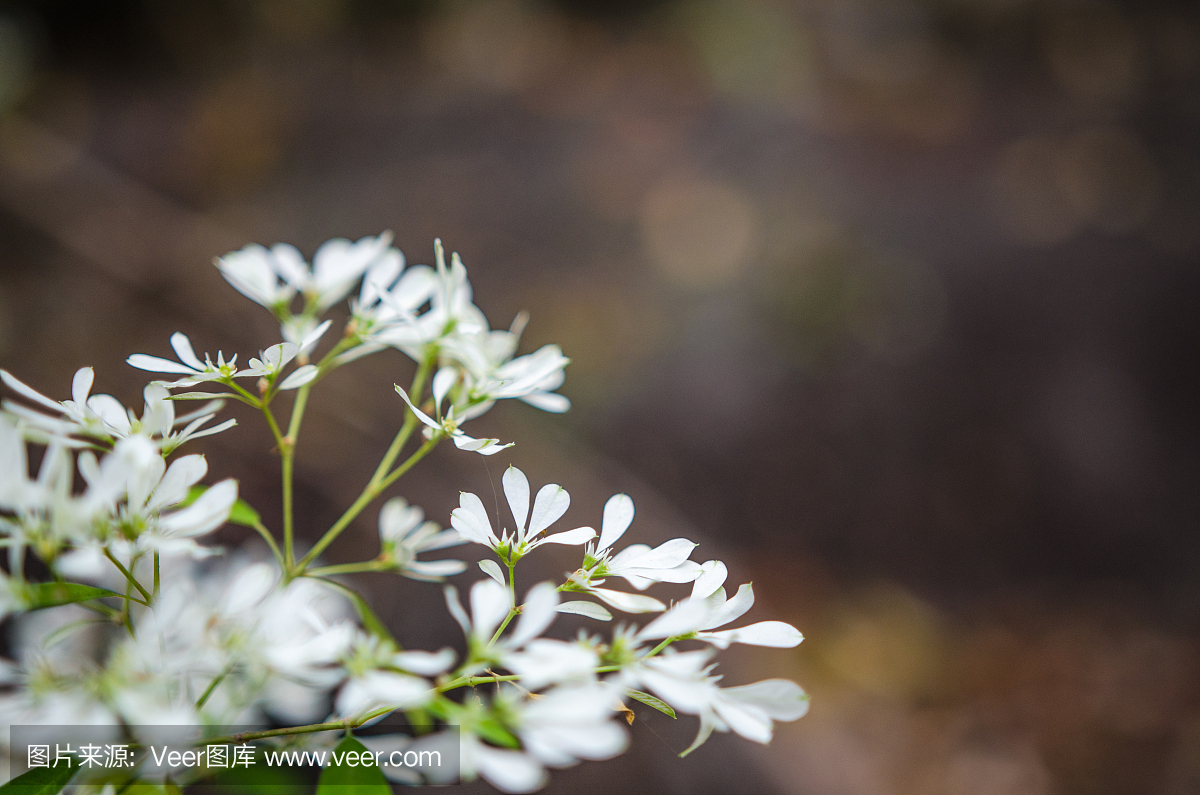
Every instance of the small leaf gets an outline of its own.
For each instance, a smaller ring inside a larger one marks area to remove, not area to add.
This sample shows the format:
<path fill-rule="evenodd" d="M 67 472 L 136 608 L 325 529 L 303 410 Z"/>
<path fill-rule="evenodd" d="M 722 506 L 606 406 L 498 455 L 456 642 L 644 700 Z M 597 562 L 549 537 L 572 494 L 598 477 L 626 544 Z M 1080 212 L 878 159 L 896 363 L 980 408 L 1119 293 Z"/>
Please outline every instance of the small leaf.
<path fill-rule="evenodd" d="M 498 721 L 494 718 L 489 717 L 477 722 L 473 728 L 482 738 L 502 747 L 513 749 L 520 748 L 520 741 Z"/>
<path fill-rule="evenodd" d="M 125 598 L 111 590 L 71 582 L 48 582 L 32 584 L 27 587 L 26 596 L 28 611 L 108 597 Z"/>
<path fill-rule="evenodd" d="M 256 510 L 242 499 L 237 499 L 232 507 L 228 520 L 230 523 L 253 528 L 262 521 Z M 179 505 L 185 507 L 192 504 L 210 488 L 205 485 L 198 485 L 190 488 L 187 496 Z"/>
<path fill-rule="evenodd" d="M 340 759 L 342 764 L 331 763 L 322 770 L 315 795 L 391 795 L 391 788 L 380 769 L 374 762 L 374 756 L 360 741 L 353 737 L 345 737 L 330 754 L 331 759 Z M 356 762 L 369 760 L 368 764 L 360 765 Z M 357 760 L 352 765 L 350 760 Z"/>
<path fill-rule="evenodd" d="M 612 615 L 608 610 L 601 606 L 591 602 L 583 601 L 568 601 L 558 605 L 557 612 L 562 613 L 580 615 L 601 621 L 612 621 Z"/>
<path fill-rule="evenodd" d="M 57 795 L 70 781 L 78 770 L 74 765 L 60 767 L 38 768 L 31 769 L 0 787 L 0 795 Z"/>
<path fill-rule="evenodd" d="M 677 717 L 673 708 L 663 701 L 645 692 L 634 690 L 627 690 L 626 693 L 629 697 L 641 703 L 651 707 L 667 715 L 673 719 Z"/>
<path fill-rule="evenodd" d="M 169 395 L 166 399 L 175 401 L 198 400 L 219 400 L 228 397 L 237 397 L 229 393 L 188 392 Z"/>

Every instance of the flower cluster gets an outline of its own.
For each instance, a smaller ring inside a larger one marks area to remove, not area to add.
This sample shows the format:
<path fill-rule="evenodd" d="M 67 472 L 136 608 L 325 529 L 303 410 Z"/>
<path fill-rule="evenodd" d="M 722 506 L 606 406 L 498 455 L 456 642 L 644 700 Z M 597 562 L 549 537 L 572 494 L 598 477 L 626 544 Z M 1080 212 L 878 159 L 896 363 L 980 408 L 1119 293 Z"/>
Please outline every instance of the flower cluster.
<path fill-rule="evenodd" d="M 493 456 L 512 445 L 468 435 L 461 426 L 508 397 L 552 413 L 570 408 L 558 392 L 568 360 L 554 344 L 518 356 L 525 315 L 495 331 L 474 301 L 464 263 L 435 244 L 435 266 L 409 265 L 386 235 L 321 245 L 310 266 L 293 246 L 250 246 L 215 261 L 226 281 L 277 317 L 281 339 L 239 365 L 237 355 L 200 355 L 183 332 L 170 336 L 173 358 L 137 353 L 127 358 L 131 367 L 165 376 L 146 385 L 141 414 L 93 390 L 92 368 L 76 372 L 69 400 L 56 401 L 0 369 L 0 379 L 16 396 L 0 405 L 0 542 L 9 550 L 7 571 L 0 571 L 0 617 L 13 615 L 21 628 L 0 698 L 0 715 L 19 724 L 104 724 L 118 734 L 154 724 L 223 725 L 273 720 L 283 728 L 242 738 L 320 743 L 321 719 L 352 729 L 399 710 L 459 733 L 435 732 L 421 742 L 459 741 L 461 779 L 483 778 L 505 792 L 531 792 L 546 784 L 548 770 L 611 757 L 626 750 L 630 701 L 699 718 L 698 748 L 715 729 L 767 743 L 775 723 L 805 714 L 808 698 L 794 682 L 778 679 L 722 688 L 712 657 L 733 643 L 790 649 L 803 640 L 795 627 L 773 620 L 732 627 L 755 603 L 751 584 L 727 596 L 725 563 L 691 559 L 698 545 L 685 538 L 619 547 L 636 516 L 632 498 L 620 493 L 607 500 L 599 525 L 552 530 L 570 510 L 570 494 L 553 482 L 534 492 L 525 473 L 510 465 L 501 479 L 511 521 L 489 513 L 479 496 L 464 492 L 445 529 L 403 498 L 391 495 L 378 509 L 379 556 L 367 561 L 325 565 L 320 556 L 391 486 L 443 440 L 464 451 Z M 409 387 L 396 386 L 397 434 L 360 495 L 304 554 L 298 549 L 292 483 L 298 437 L 309 393 L 333 370 L 388 349 L 401 352 L 417 365 Z M 463 605 L 458 585 L 443 585 L 448 613 L 464 632 L 464 650 L 412 651 L 397 641 L 343 575 L 376 570 L 430 583 L 466 573 L 468 565 L 442 551 L 465 543 L 487 550 Z M 274 436 L 282 473 L 282 525 L 269 529 L 229 478 L 210 484 L 204 455 L 175 455 L 185 442 L 233 428 L 235 420 L 213 421 L 229 400 L 259 412 Z M 548 544 L 578 549 L 579 566 L 563 580 L 517 588 L 517 569 L 524 558 Z M 254 530 L 271 556 L 224 552 L 206 539 L 228 522 Z M 584 629 L 572 639 L 548 636 L 563 613 L 613 623 L 613 611 L 628 615 L 607 636 Z M 349 319 L 339 339 L 316 356 L 333 321 L 324 315 L 349 297 Z M 691 587 L 669 603 L 644 592 L 657 584 Z M 178 401 L 203 401 L 199 410 L 176 414 Z M 413 770 L 383 769 L 413 784 Z M 284 401 L 291 403 L 286 423 L 276 418 Z M 411 742 L 385 736 L 375 744 Z"/>

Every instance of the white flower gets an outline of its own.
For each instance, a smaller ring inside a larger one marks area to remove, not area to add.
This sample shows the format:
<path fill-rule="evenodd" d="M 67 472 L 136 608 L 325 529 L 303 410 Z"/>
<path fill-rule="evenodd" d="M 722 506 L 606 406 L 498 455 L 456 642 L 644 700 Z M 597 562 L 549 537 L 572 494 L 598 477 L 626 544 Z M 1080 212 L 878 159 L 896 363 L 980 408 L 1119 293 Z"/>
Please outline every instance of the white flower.
<path fill-rule="evenodd" d="M 269 250 L 259 245 L 251 245 L 216 260 L 216 264 L 230 284 L 251 299 L 279 314 L 287 313 L 287 305 L 297 292 L 305 296 L 306 314 L 321 314 L 348 294 L 364 271 L 386 252 L 391 242 L 391 234 L 386 232 L 376 237 L 365 237 L 356 242 L 340 238 L 329 240 L 317 249 L 311 268 L 296 248 L 287 244 L 277 244 Z"/>
<path fill-rule="evenodd" d="M 573 590 L 589 593 L 619 610 L 635 613 L 661 611 L 666 608 L 658 599 L 598 587 L 608 576 L 622 577 L 639 590 L 644 590 L 653 582 L 685 583 L 695 580 L 701 573 L 701 566 L 688 559 L 696 544 L 684 538 L 672 539 L 653 549 L 643 544 L 634 544 L 613 555 L 612 547 L 626 532 L 634 517 L 634 503 L 626 494 L 616 494 L 605 503 L 600 536 L 596 544 L 587 547 L 582 567 L 570 576 L 569 583 Z"/>
<path fill-rule="evenodd" d="M 493 706 L 495 714 L 510 727 L 523 746 L 523 751 L 500 749 L 484 744 L 467 723 L 463 725 L 461 761 L 464 779 L 469 780 L 479 774 L 499 790 L 511 793 L 533 792 L 545 785 L 547 777 L 546 767 L 567 768 L 584 759 L 595 760 L 608 759 L 623 752 L 629 743 L 626 730 L 613 720 L 621 700 L 615 690 L 603 683 L 595 683 L 557 688 L 536 698 L 521 698 L 513 687 L 502 690 Z"/>
<path fill-rule="evenodd" d="M 391 707 L 395 709 L 408 709 L 426 704 L 434 695 L 431 684 L 421 676 L 430 676 L 442 673 L 449 669 L 455 661 L 455 652 L 447 648 L 435 653 L 420 651 L 398 652 L 392 642 L 364 632 L 358 632 L 351 652 L 345 662 L 349 676 L 337 697 L 336 712 L 343 717 L 357 716 L 380 707 Z"/>
<path fill-rule="evenodd" d="M 492 636 L 513 607 L 509 591 L 493 580 L 487 579 L 474 583 L 470 593 L 471 616 L 464 611 L 455 588 L 446 585 L 445 593 L 448 609 L 467 636 L 473 656 L 480 660 L 502 660 L 505 654 L 516 650 L 540 635 L 554 620 L 558 601 L 557 590 L 552 583 L 545 582 L 535 585 L 528 593 L 515 629 L 507 636 L 491 643 Z"/>
<path fill-rule="evenodd" d="M 558 484 L 548 484 L 540 489 L 530 511 L 530 486 L 525 474 L 511 465 L 501 479 L 508 504 L 516 523 L 515 531 L 504 531 L 499 539 L 494 532 L 482 502 L 474 493 L 460 493 L 460 506 L 451 513 L 452 525 L 464 539 L 490 547 L 502 557 L 513 561 L 544 543 L 575 545 L 583 544 L 595 536 L 595 531 L 587 526 L 539 538 L 538 536 L 565 513 L 570 503 L 569 494 Z"/>
<path fill-rule="evenodd" d="M 732 599 L 727 599 L 725 589 L 718 584 L 714 592 L 705 597 L 694 596 L 681 602 L 642 629 L 637 636 L 639 640 L 645 640 L 685 636 L 692 636 L 723 649 L 734 643 L 780 648 L 793 648 L 804 639 L 798 630 L 783 621 L 763 621 L 740 628 L 721 631 L 710 631 L 733 621 L 745 614 L 755 602 L 751 584 L 743 584 Z"/>
<path fill-rule="evenodd" d="M 504 666 L 515 674 L 519 675 L 521 684 L 530 690 L 537 691 L 549 685 L 594 679 L 599 660 L 596 650 L 585 642 L 566 642 L 552 639 L 538 638 L 526 643 L 523 651 L 517 651 L 506 654 L 503 659 Z"/>
<path fill-rule="evenodd" d="M 628 743 L 627 731 L 613 720 L 620 700 L 616 690 L 606 683 L 593 682 L 578 685 L 558 687 L 536 698 L 523 701 L 513 720 L 514 728 L 527 752 L 544 764 L 554 767 L 568 767 L 583 759 L 598 760 L 610 758 L 624 751 Z"/>
<path fill-rule="evenodd" d="M 207 353 L 203 362 L 197 357 L 187 336 L 179 332 L 172 334 L 170 342 L 178 357 L 178 362 L 144 354 L 134 354 L 128 357 L 127 363 L 136 368 L 151 372 L 179 374 L 186 376 L 165 386 L 173 388 L 188 387 L 209 381 L 226 381 L 230 379 L 247 377 L 275 379 L 283 368 L 295 358 L 301 350 L 312 347 L 329 326 L 331 321 L 325 321 L 297 343 L 284 342 L 270 347 L 257 358 L 250 359 L 248 368 L 239 370 L 236 365 L 236 354 L 227 362 L 220 351 L 215 365 Z M 293 389 L 310 382 L 317 374 L 315 366 L 305 365 L 294 372 L 280 384 L 280 389 Z"/>
<path fill-rule="evenodd" d="M 465 570 L 467 565 L 460 560 L 418 561 L 415 556 L 421 552 L 441 549 L 465 542 L 455 530 L 441 530 L 435 522 L 423 522 L 424 511 L 416 506 L 411 506 L 400 496 L 386 502 L 380 511 L 379 530 L 383 558 L 396 567 L 406 576 L 418 580 L 437 581 Z"/>
<path fill-rule="evenodd" d="M 716 683 L 722 677 L 709 675 L 712 666 L 706 666 L 711 653 L 706 650 L 664 655 L 647 660 L 622 672 L 622 683 L 639 682 L 679 712 L 700 715 L 700 729 L 694 742 L 681 756 L 686 755 L 704 743 L 714 729 L 723 732 L 731 730 L 748 739 L 765 744 L 772 738 L 773 720 L 792 721 L 802 717 L 808 710 L 808 697 L 800 687 L 789 680 L 773 679 L 739 687 L 719 688 Z"/>
<path fill-rule="evenodd" d="M 483 455 L 492 455 L 512 445 L 512 443 L 502 445 L 498 439 L 479 439 L 469 436 L 459 429 L 454 407 L 450 407 L 442 416 L 441 403 L 445 393 L 438 394 L 437 390 L 439 383 L 436 376 L 434 380 L 435 400 L 435 412 L 441 417 L 440 421 L 433 419 L 418 408 L 399 385 L 395 385 L 396 390 L 414 414 L 426 427 L 424 434 L 427 438 L 432 438 L 436 434 L 449 437 L 460 450 L 477 452 Z"/>
<path fill-rule="evenodd" d="M 163 386 L 152 382 L 144 390 L 145 407 L 141 418 L 110 395 L 89 395 L 94 377 L 93 368 L 85 367 L 75 373 L 72 388 L 73 400 L 56 402 L 34 390 L 1 369 L 0 379 L 19 394 L 53 411 L 57 416 L 50 416 L 10 401 L 4 401 L 3 409 L 26 422 L 27 435 L 35 440 L 44 442 L 56 437 L 69 446 L 80 447 L 88 444 L 70 437 L 81 436 L 107 441 L 141 435 L 156 439 L 165 452 L 170 452 L 188 440 L 214 434 L 235 426 L 237 421 L 231 419 L 210 428 L 202 428 L 224 404 L 221 400 L 210 401 L 195 411 L 176 418 L 174 402 L 168 399 L 169 393 Z M 186 427 L 179 431 L 172 429 L 186 423 Z"/>
<path fill-rule="evenodd" d="M 515 398 L 546 411 L 561 413 L 570 409 L 570 400 L 554 391 L 564 383 L 564 368 L 570 361 L 557 345 L 549 344 L 530 354 L 513 359 L 525 321 L 524 314 L 517 316 L 510 331 L 482 331 L 475 334 L 460 334 L 449 337 L 443 342 L 442 353 L 460 363 L 463 375 L 463 384 L 457 404 L 466 419 L 477 417 L 489 410 L 496 400 Z"/>
<path fill-rule="evenodd" d="M 380 330 L 375 336 L 376 342 L 398 348 L 420 363 L 427 354 L 426 348 L 431 345 L 440 346 L 453 335 L 470 335 L 488 331 L 487 317 L 472 303 L 472 291 L 465 267 L 456 253 L 452 255 L 450 268 L 446 266 L 443 246 L 440 240 L 435 240 L 436 271 L 433 289 L 428 295 L 430 306 L 426 312 L 418 316 L 413 314 L 412 297 L 400 294 L 393 303 L 389 294 L 381 294 L 381 301 L 389 305 L 393 314 L 390 325 Z"/>

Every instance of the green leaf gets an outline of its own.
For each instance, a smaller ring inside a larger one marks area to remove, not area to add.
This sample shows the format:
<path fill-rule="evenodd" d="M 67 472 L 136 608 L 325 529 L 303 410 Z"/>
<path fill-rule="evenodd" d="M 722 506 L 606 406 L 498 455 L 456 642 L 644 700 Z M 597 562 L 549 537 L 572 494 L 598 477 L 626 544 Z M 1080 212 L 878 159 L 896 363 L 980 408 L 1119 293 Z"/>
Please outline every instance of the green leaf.
<path fill-rule="evenodd" d="M 75 766 L 64 767 L 34 768 L 17 777 L 0 787 L 0 795 L 57 795 L 70 781 L 78 770 Z"/>
<path fill-rule="evenodd" d="M 256 510 L 242 499 L 237 499 L 232 508 L 228 519 L 230 523 L 253 528 L 262 522 Z M 188 496 L 179 504 L 184 507 L 191 505 L 210 488 L 204 485 L 198 485 L 189 488 Z"/>
<path fill-rule="evenodd" d="M 206 400 L 223 399 L 229 397 L 237 397 L 230 393 L 186 392 L 188 393 L 179 393 L 168 396 L 169 400 L 181 401 L 188 400 Z"/>
<path fill-rule="evenodd" d="M 520 748 L 520 741 L 495 718 L 488 717 L 481 720 L 472 727 L 481 737 L 499 746 L 514 749 Z"/>
<path fill-rule="evenodd" d="M 324 768 L 319 779 L 316 795 L 391 795 L 391 788 L 378 766 L 374 762 L 374 757 L 359 740 L 353 737 L 345 737 L 330 754 L 332 759 L 341 760 L 342 764 L 331 763 Z M 368 761 L 367 765 L 359 765 L 356 761 Z"/>
<path fill-rule="evenodd" d="M 27 610 L 34 610 L 108 597 L 124 598 L 122 595 L 110 590 L 76 583 L 64 582 L 48 582 L 28 585 L 26 593 Z"/>
<path fill-rule="evenodd" d="M 629 697 L 641 703 L 651 707 L 667 715 L 673 719 L 677 717 L 673 708 L 663 701 L 645 692 L 634 690 L 627 690 L 626 693 Z"/>

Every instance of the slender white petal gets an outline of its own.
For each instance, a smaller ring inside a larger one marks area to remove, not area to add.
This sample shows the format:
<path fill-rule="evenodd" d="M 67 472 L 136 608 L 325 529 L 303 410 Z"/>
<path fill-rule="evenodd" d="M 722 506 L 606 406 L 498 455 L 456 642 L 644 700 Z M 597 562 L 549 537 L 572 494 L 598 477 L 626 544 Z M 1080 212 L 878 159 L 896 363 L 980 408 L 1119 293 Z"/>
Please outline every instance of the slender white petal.
<path fill-rule="evenodd" d="M 470 598 L 473 632 L 476 638 L 483 642 L 487 641 L 509 612 L 511 604 L 509 595 L 505 587 L 491 579 L 477 581 L 471 589 Z"/>
<path fill-rule="evenodd" d="M 504 642 L 507 648 L 518 648 L 542 633 L 554 620 L 559 599 L 557 589 L 552 583 L 542 582 L 531 588 L 528 594 L 515 630 Z"/>
<path fill-rule="evenodd" d="M 183 364 L 158 357 L 142 354 L 133 354 L 128 357 L 126 361 L 130 366 L 146 371 L 161 373 L 171 373 L 187 375 L 194 375 L 196 370 Z"/>
<path fill-rule="evenodd" d="M 661 601 L 645 595 L 626 593 L 603 588 L 590 588 L 589 592 L 611 606 L 624 612 L 635 613 L 657 612 L 667 609 Z"/>
<path fill-rule="evenodd" d="M 722 649 L 733 643 L 779 648 L 791 648 L 800 644 L 803 638 L 800 632 L 789 624 L 778 621 L 764 621 L 736 629 L 713 632 L 699 632 L 698 638 L 705 640 Z"/>
<path fill-rule="evenodd" d="M 478 566 L 484 573 L 503 586 L 507 585 L 505 577 L 498 564 L 494 560 L 487 559 L 479 561 Z"/>
<path fill-rule="evenodd" d="M 563 545 L 582 545 L 595 538 L 596 534 L 594 529 L 589 527 L 582 527 L 546 536 L 534 543 L 538 545 L 546 543 L 551 543 Z"/>
<path fill-rule="evenodd" d="M 524 531 L 529 515 L 529 509 L 531 488 L 527 478 L 523 472 L 515 467 L 510 465 L 502 477 L 502 486 L 518 531 Z"/>
<path fill-rule="evenodd" d="M 319 370 L 315 365 L 310 364 L 299 367 L 286 377 L 280 384 L 279 388 L 282 390 L 289 390 L 298 388 L 312 382 L 318 374 Z"/>
<path fill-rule="evenodd" d="M 628 495 L 622 494 L 616 494 L 609 498 L 604 507 L 601 533 L 597 548 L 601 551 L 609 549 L 626 532 L 634 517 L 634 503 Z"/>
<path fill-rule="evenodd" d="M 608 610 L 594 603 L 585 601 L 569 601 L 558 604 L 557 611 L 563 613 L 580 615 L 602 621 L 612 621 L 612 615 Z"/>

